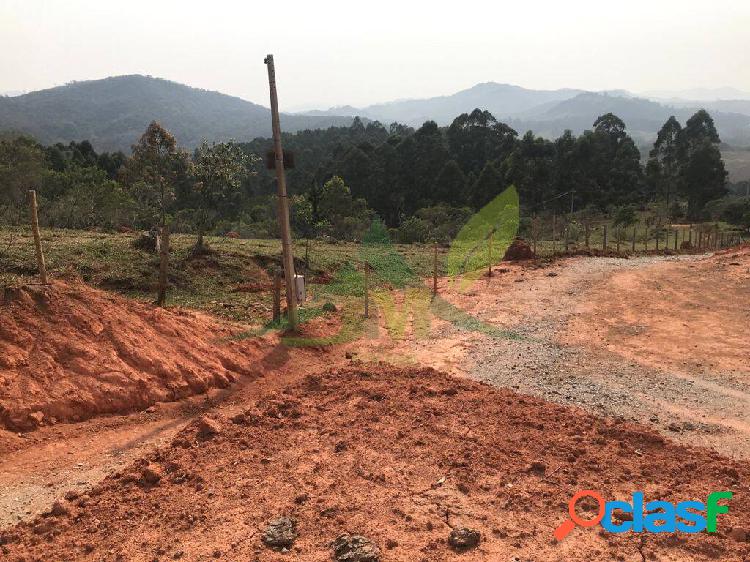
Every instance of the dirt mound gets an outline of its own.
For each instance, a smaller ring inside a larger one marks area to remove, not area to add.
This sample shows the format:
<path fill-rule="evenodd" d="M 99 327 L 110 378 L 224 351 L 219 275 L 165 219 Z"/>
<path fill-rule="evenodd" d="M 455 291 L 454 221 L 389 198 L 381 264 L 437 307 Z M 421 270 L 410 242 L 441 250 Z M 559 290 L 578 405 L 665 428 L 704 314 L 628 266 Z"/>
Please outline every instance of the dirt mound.
<path fill-rule="evenodd" d="M 169 401 L 204 392 L 213 387 L 225 387 L 241 375 L 253 372 L 254 343 L 230 343 L 223 339 L 231 335 L 231 329 L 203 315 L 178 309 L 165 310 L 126 299 L 79 284 L 55 282 L 51 287 L 8 290 L 0 306 L 0 426 L 20 432 L 58 421 L 79 421 L 99 414 L 127 412 L 145 408 L 158 401 Z"/>
<path fill-rule="evenodd" d="M 211 439 L 203 437 L 201 421 L 186 427 L 170 444 L 105 480 L 84 497 L 63 503 L 53 512 L 0 534 L 5 559 L 188 560 L 228 559 L 276 562 L 280 554 L 262 543 L 269 522 L 283 515 L 294 521 L 295 540 L 289 555 L 296 561 L 331 561 L 336 538 L 364 536 L 381 550 L 383 561 L 456 561 L 455 535 L 465 527 L 482 539 L 476 547 L 459 555 L 464 561 L 532 560 L 741 560 L 750 554 L 750 544 L 746 541 L 749 467 L 703 449 L 680 447 L 638 426 L 599 419 L 582 412 L 432 371 L 371 367 L 331 372 L 262 394 L 232 419 L 215 418 Z M 633 491 L 643 491 L 648 499 L 705 501 L 708 491 L 734 490 L 728 514 L 719 515 L 718 534 L 607 534 L 598 529 L 577 528 L 560 544 L 551 539 L 554 529 L 566 519 L 568 500 L 580 489 L 596 489 L 607 499 L 628 499 Z"/>
<path fill-rule="evenodd" d="M 536 258 L 536 256 L 532 249 L 526 241 L 520 238 L 515 238 L 506 251 L 503 260 L 506 261 L 518 261 L 534 259 Z"/>

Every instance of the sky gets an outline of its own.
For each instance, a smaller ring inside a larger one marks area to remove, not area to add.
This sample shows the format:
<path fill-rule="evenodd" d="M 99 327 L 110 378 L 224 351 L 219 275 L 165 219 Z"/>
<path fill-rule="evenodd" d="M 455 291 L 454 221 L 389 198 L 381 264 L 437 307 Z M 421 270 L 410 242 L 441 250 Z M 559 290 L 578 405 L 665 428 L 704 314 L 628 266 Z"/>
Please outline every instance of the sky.
<path fill-rule="evenodd" d="M 268 84 L 263 58 L 268 53 L 274 53 L 281 110 L 289 111 L 345 105 L 361 106 L 384 101 L 449 94 L 481 82 L 493 81 L 540 89 L 569 87 L 592 90 L 625 89 L 634 92 L 730 87 L 750 92 L 750 0 L 630 0 L 623 2 L 577 0 L 475 1 L 337 1 L 119 0 L 0 0 L 0 92 L 37 90 L 71 82 L 125 74 L 146 74 L 233 95 L 268 106 Z"/>

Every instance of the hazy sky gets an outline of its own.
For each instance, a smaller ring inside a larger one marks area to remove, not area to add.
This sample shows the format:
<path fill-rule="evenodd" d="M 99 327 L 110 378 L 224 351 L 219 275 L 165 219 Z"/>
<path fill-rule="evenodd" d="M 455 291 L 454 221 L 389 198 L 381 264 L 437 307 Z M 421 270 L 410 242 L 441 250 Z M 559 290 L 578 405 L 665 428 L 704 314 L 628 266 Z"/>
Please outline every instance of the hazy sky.
<path fill-rule="evenodd" d="M 320 1 L 132 0 L 0 0 L 0 91 L 40 89 L 79 80 L 134 73 L 148 74 L 234 95 L 268 106 L 267 77 L 262 58 L 270 52 L 275 54 L 281 108 L 289 110 L 345 104 L 361 105 L 401 98 L 449 94 L 479 82 L 495 81 L 535 88 L 573 87 L 596 90 L 622 88 L 635 91 L 731 86 L 750 92 L 750 0 L 549 1 L 527 0 L 481 2 L 472 0 L 419 2 L 409 1 Z"/>

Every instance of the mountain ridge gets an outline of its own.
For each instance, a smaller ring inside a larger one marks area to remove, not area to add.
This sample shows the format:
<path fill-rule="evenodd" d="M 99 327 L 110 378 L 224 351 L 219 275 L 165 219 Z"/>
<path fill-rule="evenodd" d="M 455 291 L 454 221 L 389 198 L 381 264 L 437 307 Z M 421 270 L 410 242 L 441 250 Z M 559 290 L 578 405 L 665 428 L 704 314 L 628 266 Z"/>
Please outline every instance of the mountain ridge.
<path fill-rule="evenodd" d="M 45 144 L 87 139 L 99 150 L 128 150 L 137 140 L 152 120 L 157 120 L 173 133 L 182 146 L 194 149 L 204 138 L 210 141 L 248 141 L 254 138 L 271 136 L 270 110 L 263 106 L 215 91 L 199 89 L 168 80 L 135 74 L 75 82 L 14 97 L 0 98 L 0 130 L 22 132 L 33 136 Z M 349 125 L 353 118 L 333 116 L 322 117 L 281 114 L 283 130 L 292 132 L 308 128 L 324 128 L 335 125 Z"/>
<path fill-rule="evenodd" d="M 129 150 L 152 120 L 157 120 L 174 133 L 179 143 L 190 150 L 203 141 L 250 140 L 271 135 L 270 110 L 264 106 L 218 92 L 196 88 L 168 80 L 135 74 L 75 82 L 14 97 L 0 97 L 0 131 L 12 131 L 30 134 L 45 144 L 87 139 L 99 150 Z M 347 105 L 321 110 L 281 114 L 282 128 L 285 132 L 350 125 L 355 116 L 388 124 L 394 121 L 417 127 L 429 119 L 447 126 L 459 115 L 480 107 L 512 126 L 521 134 L 528 130 L 552 139 L 568 128 L 577 134 L 591 127 L 598 116 L 611 111 L 624 120 L 630 133 L 642 147 L 653 141 L 658 130 L 671 114 L 684 123 L 698 108 L 704 107 L 712 113 L 723 141 L 738 146 L 750 146 L 750 103 L 742 100 L 710 102 L 692 102 L 684 100 L 670 104 L 641 97 L 624 90 L 597 92 L 568 88 L 553 90 L 531 90 L 516 85 L 483 82 L 450 95 L 392 101 L 359 108 Z"/>

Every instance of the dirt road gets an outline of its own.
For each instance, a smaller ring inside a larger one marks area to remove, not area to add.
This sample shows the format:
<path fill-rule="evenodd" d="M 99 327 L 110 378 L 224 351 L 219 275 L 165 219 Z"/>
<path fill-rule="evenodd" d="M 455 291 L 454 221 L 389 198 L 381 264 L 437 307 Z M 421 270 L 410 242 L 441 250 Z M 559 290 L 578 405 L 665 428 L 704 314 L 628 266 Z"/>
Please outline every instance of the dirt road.
<path fill-rule="evenodd" d="M 492 337 L 433 318 L 433 327 L 429 338 L 392 341 L 381 328 L 379 337 L 366 343 L 362 358 L 386 357 L 390 362 L 427 365 L 561 403 L 580 406 L 593 413 L 644 423 L 679 441 L 707 446 L 730 456 L 750 458 L 750 249 L 714 255 L 619 258 L 567 258 L 542 267 L 503 264 L 465 293 L 456 291 L 452 285 L 441 283 L 441 296 L 479 319 L 520 337 Z"/>

